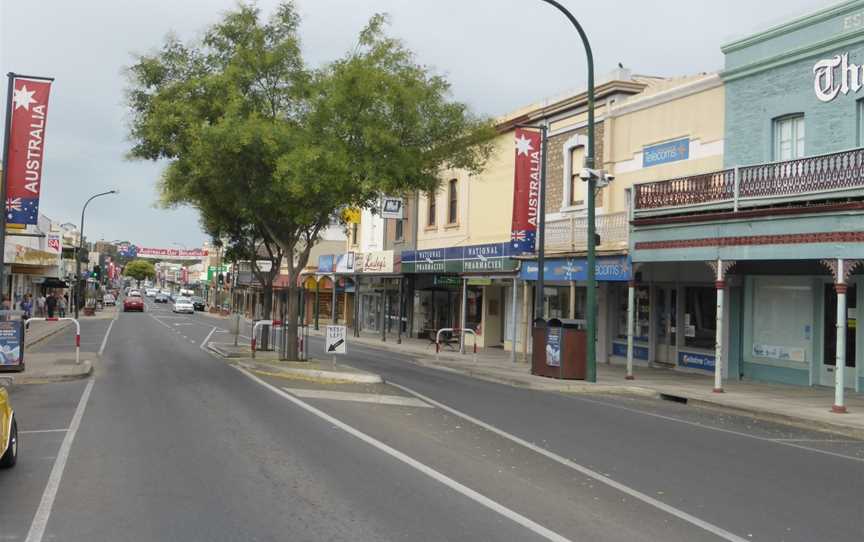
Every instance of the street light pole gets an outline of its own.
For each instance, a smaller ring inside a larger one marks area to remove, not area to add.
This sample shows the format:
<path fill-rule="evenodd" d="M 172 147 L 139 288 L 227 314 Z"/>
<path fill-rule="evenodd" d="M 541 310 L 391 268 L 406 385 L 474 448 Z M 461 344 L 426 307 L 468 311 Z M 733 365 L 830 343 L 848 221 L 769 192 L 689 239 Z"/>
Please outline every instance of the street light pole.
<path fill-rule="evenodd" d="M 87 207 L 92 200 L 99 197 L 119 193 L 119 190 L 114 189 L 91 196 L 85 203 L 82 209 L 79 232 L 79 241 L 76 253 L 76 263 L 74 301 L 74 310 L 75 318 L 78 319 L 79 315 L 79 305 L 81 286 L 80 273 L 81 253 L 83 249 L 84 229 L 84 218 Z"/>
<path fill-rule="evenodd" d="M 587 342 L 586 348 L 587 354 L 586 380 L 596 383 L 596 326 L 597 322 L 595 264 L 595 197 L 596 179 L 595 175 L 589 175 L 587 182 L 587 272 L 586 298 Z M 595 147 L 594 143 L 595 131 L 594 100 L 594 67 L 592 50 L 587 36 L 578 21 L 565 7 L 555 0 L 540 0 L 546 3 L 552 5 L 565 15 L 575 28 L 581 39 L 585 50 L 587 63 L 587 114 L 588 118 L 587 131 L 587 147 L 585 155 L 585 167 L 592 170 L 595 166 Z"/>

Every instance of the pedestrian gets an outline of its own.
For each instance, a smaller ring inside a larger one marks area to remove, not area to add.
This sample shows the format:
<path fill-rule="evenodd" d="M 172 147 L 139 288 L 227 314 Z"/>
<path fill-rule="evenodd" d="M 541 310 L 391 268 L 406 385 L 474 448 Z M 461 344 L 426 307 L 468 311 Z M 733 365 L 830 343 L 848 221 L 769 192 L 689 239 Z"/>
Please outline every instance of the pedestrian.
<path fill-rule="evenodd" d="M 12 308 L 11 302 L 8 296 L 3 295 L 2 298 L 2 309 L 5 310 L 11 310 Z"/>
<path fill-rule="evenodd" d="M 31 318 L 32 314 L 33 304 L 30 294 L 26 294 L 20 304 L 20 308 L 24 313 L 24 320 Z"/>
<path fill-rule="evenodd" d="M 46 301 L 46 305 L 48 317 L 54 317 L 55 312 L 57 305 L 57 299 L 53 293 L 50 293 Z"/>
<path fill-rule="evenodd" d="M 46 298 L 40 293 L 36 300 L 37 316 L 44 316 L 45 314 Z"/>
<path fill-rule="evenodd" d="M 66 316 L 66 312 L 67 304 L 65 296 L 60 296 L 57 302 L 57 307 L 60 317 L 62 318 Z"/>

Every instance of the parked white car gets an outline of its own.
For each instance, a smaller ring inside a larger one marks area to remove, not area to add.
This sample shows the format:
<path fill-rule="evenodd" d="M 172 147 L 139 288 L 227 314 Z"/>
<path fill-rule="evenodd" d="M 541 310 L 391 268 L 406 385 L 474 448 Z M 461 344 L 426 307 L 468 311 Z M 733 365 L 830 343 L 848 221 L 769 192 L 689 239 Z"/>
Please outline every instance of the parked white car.
<path fill-rule="evenodd" d="M 185 313 L 194 314 L 194 306 L 191 299 L 183 297 L 179 297 L 175 300 L 172 311 L 175 313 Z"/>

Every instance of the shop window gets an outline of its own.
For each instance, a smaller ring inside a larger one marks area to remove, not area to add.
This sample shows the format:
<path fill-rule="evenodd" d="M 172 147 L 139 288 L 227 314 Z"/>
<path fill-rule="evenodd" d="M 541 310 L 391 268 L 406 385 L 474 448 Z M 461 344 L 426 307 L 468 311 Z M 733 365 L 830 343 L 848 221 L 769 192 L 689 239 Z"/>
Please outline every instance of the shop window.
<path fill-rule="evenodd" d="M 714 349 L 716 340 L 716 291 L 714 287 L 706 286 L 702 287 L 685 287 L 685 307 L 684 322 L 685 346 L 693 348 L 708 349 Z"/>
<path fill-rule="evenodd" d="M 482 333 L 482 303 L 483 299 L 482 292 L 483 292 L 482 288 L 475 288 L 469 287 L 467 291 L 466 325 L 466 329 L 473 329 L 478 332 L 478 334 Z"/>
<path fill-rule="evenodd" d="M 433 192 L 429 192 L 427 195 L 427 226 L 432 227 L 436 225 L 436 194 Z"/>
<path fill-rule="evenodd" d="M 448 224 L 453 224 L 457 223 L 458 213 L 458 182 L 455 178 L 449 181 L 448 192 Z"/>
<path fill-rule="evenodd" d="M 779 118 L 774 121 L 774 160 L 781 161 L 791 160 L 803 157 L 804 153 L 805 123 L 803 114 L 791 115 Z"/>
<path fill-rule="evenodd" d="M 556 287 L 544 287 L 544 313 L 543 317 L 546 319 L 556 318 L 561 319 L 570 317 L 569 312 L 569 304 L 570 296 L 569 287 Z"/>
<path fill-rule="evenodd" d="M 635 301 L 635 312 L 634 337 L 635 341 L 648 342 L 650 310 L 649 299 L 649 286 L 637 286 L 634 293 Z M 628 287 L 623 287 L 619 289 L 618 298 L 618 308 L 616 336 L 619 339 L 627 340 L 627 325 Z"/>

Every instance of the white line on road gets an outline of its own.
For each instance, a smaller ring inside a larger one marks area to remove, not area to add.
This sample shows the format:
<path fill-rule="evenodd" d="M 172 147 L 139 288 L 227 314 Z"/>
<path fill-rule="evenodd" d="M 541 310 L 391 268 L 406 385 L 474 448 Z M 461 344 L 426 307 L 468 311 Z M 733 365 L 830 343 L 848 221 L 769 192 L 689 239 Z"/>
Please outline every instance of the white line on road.
<path fill-rule="evenodd" d="M 101 357 L 107 344 L 108 339 L 114 323 L 116 320 L 116 318 L 111 320 L 105 334 L 98 352 L 99 357 L 100 355 Z"/>
<path fill-rule="evenodd" d="M 321 390 L 298 388 L 287 388 L 283 387 L 284 390 L 298 397 L 316 399 L 371 403 L 385 405 L 418 407 L 433 408 L 431 405 L 414 397 L 410 397 L 394 395 L 384 395 L 372 393 L 338 392 L 340 391 Z"/>
<path fill-rule="evenodd" d="M 209 340 L 213 334 L 218 328 L 214 326 L 209 333 L 200 344 L 199 347 L 200 349 L 205 350 L 206 346 L 207 345 Z"/>
<path fill-rule="evenodd" d="M 28 434 L 49 433 L 66 432 L 69 430 L 64 428 L 65 429 L 55 429 L 33 430 L 21 430 L 17 432 L 20 434 Z"/>
<path fill-rule="evenodd" d="M 461 494 L 513 521 L 545 539 L 558 542 L 570 542 L 567 538 L 545 527 L 443 474 L 407 455 L 335 418 L 282 390 L 266 382 L 243 368 L 234 367 L 239 371 L 254 381 L 340 429 L 402 462 Z"/>
<path fill-rule="evenodd" d="M 728 541 L 735 542 L 745 542 L 746 539 L 656 499 L 637 490 L 614 480 L 598 472 L 570 460 L 500 429 L 462 412 L 441 403 L 402 385 L 389 381 L 389 384 L 437 407 L 531 450 L 622 492 L 632 497 Z"/>
<path fill-rule="evenodd" d="M 37 510 L 35 514 L 26 538 L 24 542 L 41 542 L 47 525 L 65 468 L 72 445 L 78 430 L 94 384 L 94 379 L 90 378 L 83 392 L 75 411 L 68 430 L 61 445 Z"/>
<path fill-rule="evenodd" d="M 166 323 L 161 321 L 158 317 L 154 316 L 151 314 L 150 316 L 157 322 L 161 325 L 167 328 L 171 329 L 171 326 Z"/>

